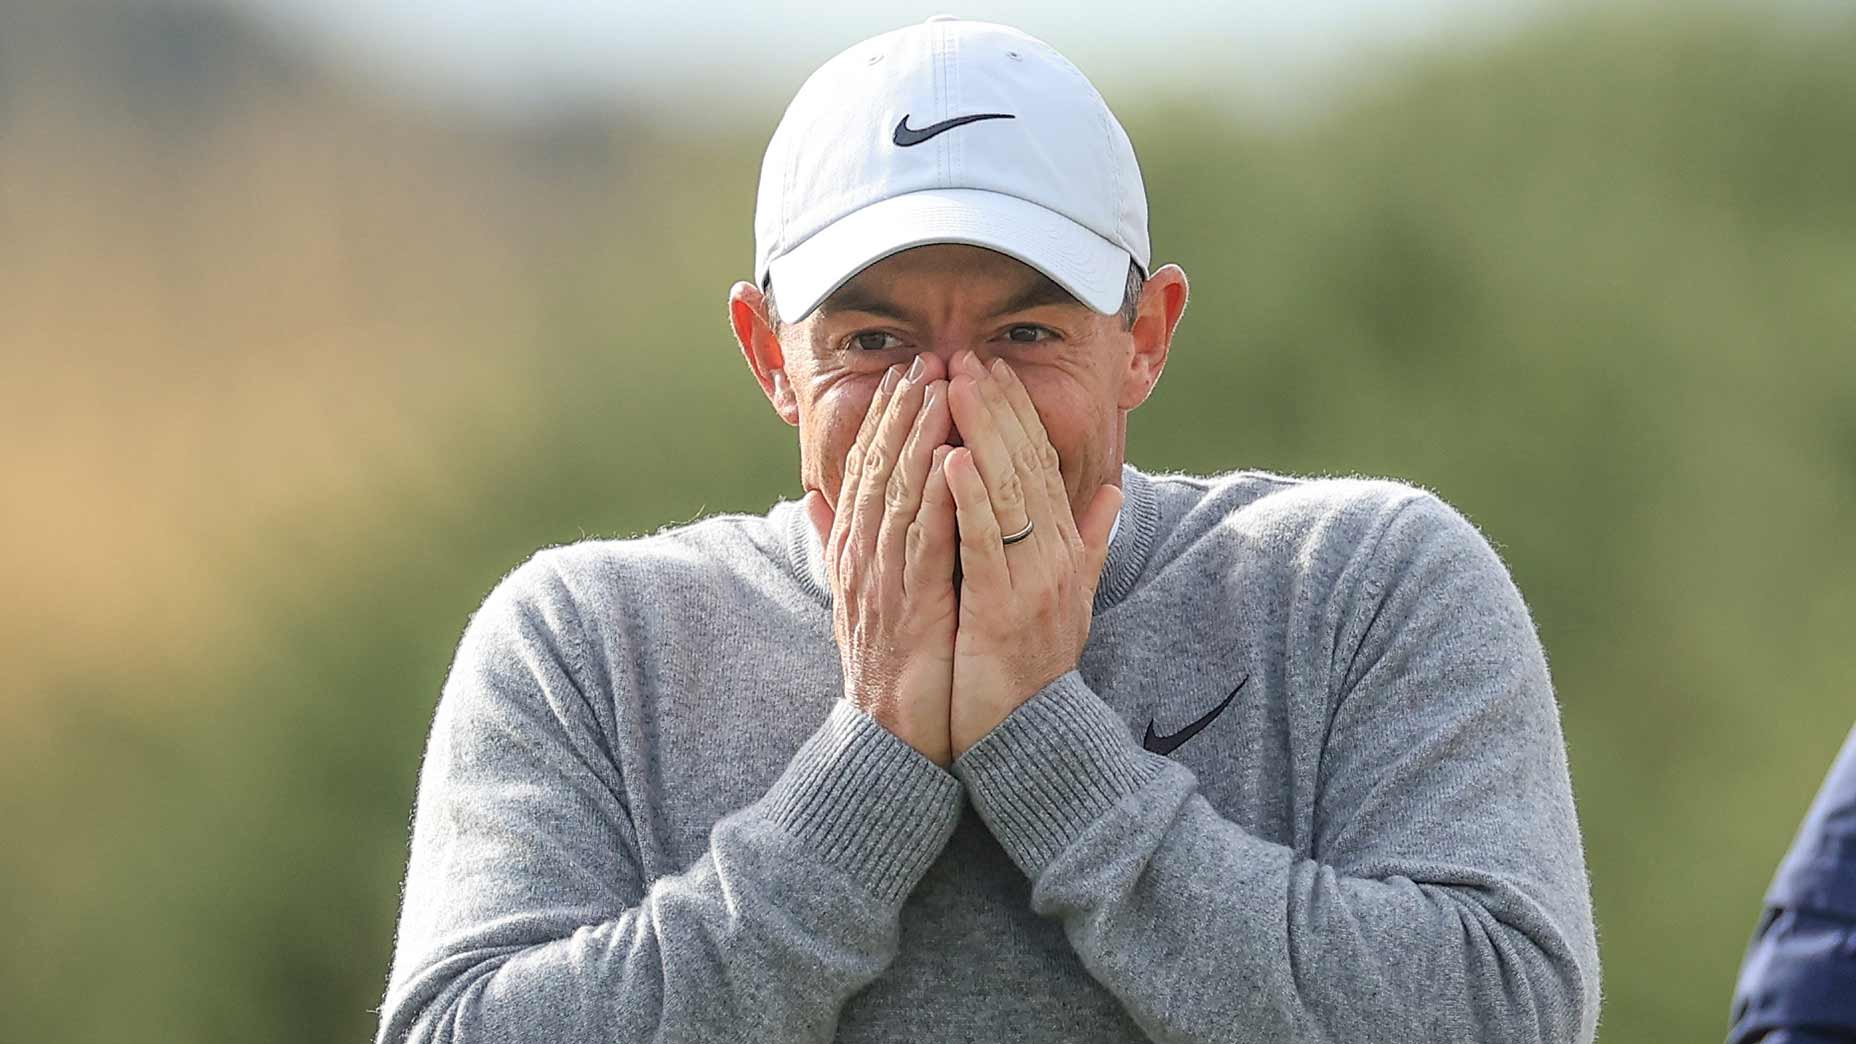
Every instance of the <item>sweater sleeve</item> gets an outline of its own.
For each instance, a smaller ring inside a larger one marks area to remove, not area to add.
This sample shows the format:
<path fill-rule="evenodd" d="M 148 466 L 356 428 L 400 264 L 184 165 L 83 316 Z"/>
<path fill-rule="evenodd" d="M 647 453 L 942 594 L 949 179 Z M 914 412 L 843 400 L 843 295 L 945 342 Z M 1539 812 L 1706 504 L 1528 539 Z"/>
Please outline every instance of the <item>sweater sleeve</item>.
<path fill-rule="evenodd" d="M 1144 750 L 1118 715 L 1073 671 L 1048 685 L 954 763 L 978 811 L 1032 882 L 1032 907 L 1060 921 L 1082 962 L 1155 1042 L 1422 1040 L 1589 1042 L 1596 1032 L 1598 965 L 1583 858 L 1555 701 L 1531 619 L 1493 551 L 1467 521 L 1431 496 L 1386 511 L 1368 569 L 1333 647 L 1333 710 L 1321 763 L 1310 851 L 1299 852 L 1256 836 L 1212 809 L 1185 765 Z"/>
<path fill-rule="evenodd" d="M 682 872 L 646 881 L 640 873 L 625 788 L 590 701 L 611 697 L 583 689 L 585 640 L 566 587 L 543 556 L 499 584 L 467 629 L 437 707 L 420 776 L 396 947 L 376 1041 L 607 1044 L 611 1042 L 829 1041 L 845 1000 L 882 973 L 897 952 L 900 906 L 953 833 L 963 799 L 958 781 L 842 699 L 760 799 L 721 818 L 711 829 L 709 850 Z"/>

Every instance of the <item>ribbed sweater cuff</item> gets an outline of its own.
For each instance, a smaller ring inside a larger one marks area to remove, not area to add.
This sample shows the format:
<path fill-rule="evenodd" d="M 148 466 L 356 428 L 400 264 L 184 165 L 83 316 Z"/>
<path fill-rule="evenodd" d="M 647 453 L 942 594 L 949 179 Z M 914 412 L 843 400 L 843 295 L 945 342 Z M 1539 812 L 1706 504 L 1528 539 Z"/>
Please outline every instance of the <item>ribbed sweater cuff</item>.
<path fill-rule="evenodd" d="M 1164 760 L 1139 748 L 1119 715 L 1088 687 L 1077 671 L 1071 671 L 1049 683 L 955 761 L 952 770 L 965 786 L 973 804 L 1004 849 L 1033 881 L 1089 825 L 1161 771 Z"/>
<path fill-rule="evenodd" d="M 822 858 L 863 883 L 881 900 L 896 904 L 909 894 L 944 848 L 960 819 L 962 791 L 959 781 L 853 705 L 840 698 L 819 730 L 809 737 L 759 804 L 767 817 L 787 833 L 816 851 Z"/>

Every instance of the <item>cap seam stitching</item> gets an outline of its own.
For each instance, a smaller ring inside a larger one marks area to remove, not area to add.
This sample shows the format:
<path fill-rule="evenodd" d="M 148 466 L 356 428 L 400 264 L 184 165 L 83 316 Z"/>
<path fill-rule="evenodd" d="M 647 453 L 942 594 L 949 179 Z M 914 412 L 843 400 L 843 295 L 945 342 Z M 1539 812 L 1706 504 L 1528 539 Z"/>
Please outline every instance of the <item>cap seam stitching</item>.
<path fill-rule="evenodd" d="M 950 105 L 948 116 L 962 115 L 961 110 L 965 108 L 963 84 L 961 76 L 960 51 L 960 39 L 949 33 Z M 955 171 L 965 175 L 964 144 L 966 135 L 948 135 L 950 150 L 950 185 L 954 179 Z"/>
<path fill-rule="evenodd" d="M 952 108 L 947 95 L 951 64 L 948 45 L 949 33 L 938 23 L 934 31 L 937 63 L 939 74 L 936 79 L 936 95 L 937 111 L 934 115 L 937 122 L 946 118 Z M 942 137 L 936 153 L 937 170 L 939 187 L 947 188 L 951 183 L 948 158 L 950 142 L 947 137 Z"/>
<path fill-rule="evenodd" d="M 799 149 L 789 145 L 786 167 L 783 178 L 780 206 L 780 216 L 779 237 L 774 250 L 770 251 L 767 276 L 771 277 L 771 263 L 775 255 L 782 255 L 791 248 L 788 239 L 788 230 L 793 186 L 799 161 Z"/>

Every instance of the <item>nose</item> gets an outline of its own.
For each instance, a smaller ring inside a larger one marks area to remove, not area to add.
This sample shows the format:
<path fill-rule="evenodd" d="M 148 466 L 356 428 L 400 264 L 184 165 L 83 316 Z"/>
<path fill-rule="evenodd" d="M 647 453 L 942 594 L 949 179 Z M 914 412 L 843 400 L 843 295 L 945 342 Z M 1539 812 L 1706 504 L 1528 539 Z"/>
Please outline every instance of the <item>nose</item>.
<path fill-rule="evenodd" d="M 921 383 L 950 379 L 950 360 L 953 354 L 952 350 L 945 351 L 933 349 L 918 352 L 914 359 L 922 365 L 922 372 L 919 378 Z M 958 447 L 964 445 L 956 426 L 950 425 L 950 432 L 946 441 L 948 445 Z"/>
<path fill-rule="evenodd" d="M 917 352 L 915 359 L 921 363 L 924 369 L 920 379 L 922 383 L 948 379 L 951 375 L 949 366 L 951 353 L 932 349 Z"/>
<path fill-rule="evenodd" d="M 939 368 L 931 369 L 929 379 L 951 379 L 956 372 L 966 372 L 967 360 L 969 356 L 983 367 L 991 364 L 992 357 L 978 349 L 962 344 L 949 345 L 938 345 L 920 353 Z"/>
<path fill-rule="evenodd" d="M 990 360 L 967 346 L 950 347 L 937 348 L 919 353 L 925 367 L 923 380 L 950 380 L 958 367 L 960 372 L 965 372 L 965 356 L 970 355 L 984 365 Z M 953 447 L 964 446 L 964 439 L 959 430 L 958 422 L 954 421 L 950 426 L 946 444 Z"/>

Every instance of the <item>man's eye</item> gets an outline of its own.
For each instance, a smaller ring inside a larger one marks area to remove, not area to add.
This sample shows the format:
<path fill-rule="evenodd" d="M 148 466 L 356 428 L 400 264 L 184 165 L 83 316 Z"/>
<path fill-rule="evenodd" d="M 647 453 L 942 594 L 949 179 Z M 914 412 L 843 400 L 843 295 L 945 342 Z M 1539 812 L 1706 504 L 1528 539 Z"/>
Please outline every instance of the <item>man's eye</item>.
<path fill-rule="evenodd" d="M 1055 335 L 1049 329 L 1035 325 L 1024 324 L 1011 327 L 1007 332 L 1007 339 L 1016 343 L 1034 343 L 1049 339 Z"/>
<path fill-rule="evenodd" d="M 866 331 L 854 335 L 851 339 L 851 345 L 859 350 L 872 352 L 889 350 L 899 346 L 901 341 L 892 334 L 879 331 Z"/>

